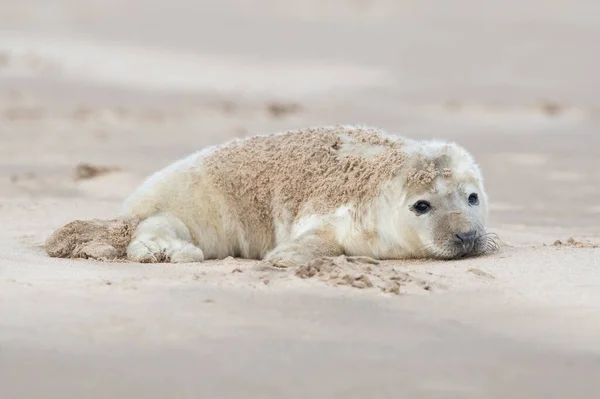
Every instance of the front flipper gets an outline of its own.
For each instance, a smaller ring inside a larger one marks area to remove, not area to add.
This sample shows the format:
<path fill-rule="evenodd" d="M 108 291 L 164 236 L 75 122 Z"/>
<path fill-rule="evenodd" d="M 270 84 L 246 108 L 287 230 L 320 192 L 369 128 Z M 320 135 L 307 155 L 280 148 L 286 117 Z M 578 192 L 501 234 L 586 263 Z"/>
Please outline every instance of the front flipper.
<path fill-rule="evenodd" d="M 323 227 L 318 229 L 308 231 L 291 241 L 282 243 L 265 256 L 264 261 L 271 266 L 281 268 L 295 267 L 305 265 L 319 258 L 338 256 L 343 254 L 343 249 L 336 239 L 334 233 L 330 228 Z"/>

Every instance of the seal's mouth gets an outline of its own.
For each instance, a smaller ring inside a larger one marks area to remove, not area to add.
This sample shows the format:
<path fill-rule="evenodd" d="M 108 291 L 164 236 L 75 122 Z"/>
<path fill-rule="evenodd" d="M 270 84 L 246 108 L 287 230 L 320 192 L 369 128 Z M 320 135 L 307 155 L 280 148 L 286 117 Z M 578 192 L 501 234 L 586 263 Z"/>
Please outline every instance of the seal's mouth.
<path fill-rule="evenodd" d="M 474 257 L 481 255 L 483 252 L 481 244 L 474 242 L 468 244 L 457 246 L 455 244 L 455 255 L 449 258 L 452 259 L 462 259 Z"/>
<path fill-rule="evenodd" d="M 484 243 L 480 240 L 475 240 L 470 242 L 466 243 L 459 244 L 459 249 L 457 253 L 456 258 L 460 259 L 477 256 L 483 253 Z"/>
<path fill-rule="evenodd" d="M 446 260 L 456 260 L 475 257 L 487 254 L 488 252 L 492 252 L 498 249 L 495 240 L 487 234 L 474 234 L 471 238 L 467 239 L 463 236 L 463 239 L 459 239 L 456 235 L 442 243 L 443 244 L 434 247 L 431 255 L 436 258 Z"/>
<path fill-rule="evenodd" d="M 457 254 L 457 255 L 449 259 L 463 259 L 473 257 L 477 257 L 475 256 L 481 255 L 481 253 L 476 251 L 473 249 L 468 249 L 470 250 L 465 250 L 458 253 Z"/>

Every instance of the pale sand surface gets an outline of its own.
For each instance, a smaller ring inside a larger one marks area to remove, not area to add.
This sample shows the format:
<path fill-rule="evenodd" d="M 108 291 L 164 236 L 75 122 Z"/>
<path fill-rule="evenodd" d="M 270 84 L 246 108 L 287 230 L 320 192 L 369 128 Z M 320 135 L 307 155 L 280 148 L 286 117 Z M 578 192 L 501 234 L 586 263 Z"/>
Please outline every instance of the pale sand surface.
<path fill-rule="evenodd" d="M 58 1 L 0 1 L 0 398 L 188 398 L 398 398 L 596 398 L 600 389 L 600 252 L 600 148 L 599 2 L 593 1 L 385 1 L 284 0 Z M 150 265 L 50 259 L 41 246 L 52 230 L 74 219 L 112 218 L 125 198 L 148 174 L 193 151 L 235 137 L 329 123 L 368 123 L 409 137 L 453 139 L 468 148 L 482 165 L 492 203 L 491 231 L 500 234 L 503 250 L 489 257 L 449 262 L 384 262 L 381 266 L 342 265 L 343 272 L 358 277 L 364 273 L 374 286 L 366 289 L 335 285 L 328 275 L 302 279 L 290 271 L 259 270 L 256 262 L 230 259 L 190 265 Z M 83 163 L 119 169 L 93 178 L 76 179 L 76 166 Z M 399 295 L 381 292 L 392 281 L 399 283 Z M 551 245 L 571 238 L 586 245 Z"/>

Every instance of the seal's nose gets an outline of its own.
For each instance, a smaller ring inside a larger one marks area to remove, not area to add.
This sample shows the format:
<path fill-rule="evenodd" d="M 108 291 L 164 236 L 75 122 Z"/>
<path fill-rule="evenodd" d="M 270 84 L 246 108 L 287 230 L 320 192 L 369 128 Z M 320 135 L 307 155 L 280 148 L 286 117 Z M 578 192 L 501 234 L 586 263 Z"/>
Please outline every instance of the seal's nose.
<path fill-rule="evenodd" d="M 477 231 L 467 231 L 469 232 L 464 232 L 456 233 L 455 236 L 455 241 L 459 244 L 466 248 L 471 248 L 473 245 L 475 241 L 477 235 Z"/>

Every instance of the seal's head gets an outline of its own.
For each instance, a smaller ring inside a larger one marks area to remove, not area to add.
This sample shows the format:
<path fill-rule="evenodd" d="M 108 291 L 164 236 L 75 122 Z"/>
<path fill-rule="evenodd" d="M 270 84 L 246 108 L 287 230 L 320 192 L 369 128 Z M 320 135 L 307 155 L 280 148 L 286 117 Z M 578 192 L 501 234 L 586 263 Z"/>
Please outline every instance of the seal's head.
<path fill-rule="evenodd" d="M 480 170 L 469 153 L 463 148 L 453 143 L 431 142 L 417 143 L 407 148 L 409 156 L 402 173 L 398 178 L 403 180 L 400 185 L 403 189 L 397 222 L 402 224 L 401 231 L 402 240 L 411 252 L 418 256 L 451 259 L 480 255 L 492 249 L 496 245 L 485 229 L 488 210 L 488 200 Z"/>

